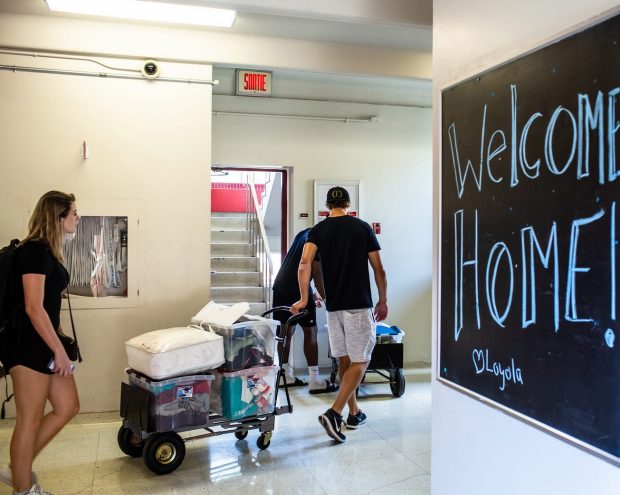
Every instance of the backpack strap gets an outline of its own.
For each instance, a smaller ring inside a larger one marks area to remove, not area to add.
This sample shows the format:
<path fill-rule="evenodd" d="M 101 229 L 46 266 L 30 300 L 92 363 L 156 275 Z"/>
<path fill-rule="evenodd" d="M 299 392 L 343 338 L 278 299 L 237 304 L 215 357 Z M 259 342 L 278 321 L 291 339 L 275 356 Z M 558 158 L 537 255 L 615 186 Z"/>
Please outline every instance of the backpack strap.
<path fill-rule="evenodd" d="M 5 382 L 5 392 L 6 398 L 2 403 L 0 414 L 0 419 L 5 419 L 6 413 L 6 405 L 12 398 L 14 394 L 12 392 L 9 396 L 8 387 L 8 382 L 7 375 L 3 367 L 2 370 L 2 374 L 4 378 Z"/>

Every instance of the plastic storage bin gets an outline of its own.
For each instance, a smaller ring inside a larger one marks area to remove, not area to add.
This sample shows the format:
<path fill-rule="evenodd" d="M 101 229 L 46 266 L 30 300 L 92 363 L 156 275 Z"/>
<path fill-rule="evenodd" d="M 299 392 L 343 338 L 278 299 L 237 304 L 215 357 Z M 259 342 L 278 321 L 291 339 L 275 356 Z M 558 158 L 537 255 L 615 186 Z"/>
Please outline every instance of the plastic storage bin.
<path fill-rule="evenodd" d="M 131 370 L 127 370 L 130 385 L 137 386 L 150 392 L 152 396 L 149 402 L 149 423 L 151 431 L 164 432 L 194 426 L 205 426 L 208 421 L 213 375 L 205 374 L 182 376 L 160 381 L 152 380 Z"/>
<path fill-rule="evenodd" d="M 278 366 L 258 367 L 232 372 L 217 372 L 213 388 L 213 398 L 211 408 L 213 412 L 232 420 L 240 419 L 245 417 L 271 413 L 275 406 L 275 390 L 278 373 Z"/>
<path fill-rule="evenodd" d="M 387 343 L 401 343 L 404 336 L 404 332 L 399 327 L 395 326 L 390 326 L 379 324 L 376 327 L 376 343 L 380 344 Z"/>
<path fill-rule="evenodd" d="M 226 326 L 211 323 L 201 322 L 202 327 L 210 330 L 223 337 L 225 363 L 218 369 L 230 372 L 260 366 L 271 366 L 277 362 L 276 356 L 275 337 L 279 322 L 269 319 L 251 315 L 243 315 L 236 323 Z"/>

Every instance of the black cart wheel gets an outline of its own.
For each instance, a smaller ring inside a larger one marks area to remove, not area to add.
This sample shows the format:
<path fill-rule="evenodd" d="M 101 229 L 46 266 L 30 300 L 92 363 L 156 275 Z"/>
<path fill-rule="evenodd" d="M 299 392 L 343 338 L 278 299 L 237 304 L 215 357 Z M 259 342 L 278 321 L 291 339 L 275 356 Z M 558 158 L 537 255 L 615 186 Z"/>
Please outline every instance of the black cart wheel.
<path fill-rule="evenodd" d="M 247 437 L 249 432 L 246 429 L 245 431 L 241 430 L 242 431 L 235 431 L 234 435 L 238 440 L 242 440 L 246 438 Z"/>
<path fill-rule="evenodd" d="M 404 374 L 402 368 L 398 368 L 390 371 L 390 387 L 392 394 L 396 397 L 400 397 L 404 394 L 405 388 L 405 379 Z"/>
<path fill-rule="evenodd" d="M 127 455 L 133 457 L 141 457 L 144 447 L 144 442 L 139 435 L 136 435 L 131 429 L 124 426 L 121 426 L 118 432 L 117 437 L 119 448 Z"/>
<path fill-rule="evenodd" d="M 268 432 L 261 434 L 258 438 L 256 443 L 258 448 L 261 450 L 264 450 L 268 448 L 270 444 L 270 441 L 272 433 L 271 432 Z"/>
<path fill-rule="evenodd" d="M 176 432 L 167 432 L 165 433 L 158 433 L 151 436 L 146 440 L 143 453 L 143 460 L 146 466 L 152 471 L 157 474 L 169 474 L 180 466 L 184 458 L 186 450 L 183 439 Z"/>

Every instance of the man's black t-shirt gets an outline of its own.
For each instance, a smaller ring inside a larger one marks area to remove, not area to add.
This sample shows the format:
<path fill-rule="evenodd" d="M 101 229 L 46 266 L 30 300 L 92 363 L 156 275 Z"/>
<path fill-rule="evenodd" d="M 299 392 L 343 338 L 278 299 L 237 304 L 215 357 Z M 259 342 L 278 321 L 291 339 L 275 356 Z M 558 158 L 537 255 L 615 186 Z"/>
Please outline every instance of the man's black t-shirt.
<path fill-rule="evenodd" d="M 298 269 L 299 265 L 310 228 L 308 228 L 299 232 L 295 237 L 282 263 L 274 282 L 273 287 L 273 306 L 290 306 L 300 298 L 298 278 Z M 300 326 L 305 327 L 316 326 L 316 308 L 311 289 L 309 289 L 308 298 L 308 303 L 306 307 L 308 314 L 297 321 Z M 278 311 L 273 313 L 273 318 L 283 323 L 287 321 L 291 315 L 289 312 Z M 318 253 L 314 260 L 319 261 Z"/>
<path fill-rule="evenodd" d="M 350 310 L 354 309 L 369 308 L 373 307 L 368 267 L 368 253 L 380 250 L 380 246 L 376 237 L 370 226 L 365 222 L 355 217 L 345 216 L 328 217 L 315 226 L 309 233 L 307 241 L 317 245 L 320 257 L 326 296 L 326 310 L 331 311 Z"/>
<path fill-rule="evenodd" d="M 299 299 L 298 268 L 301 258 L 304 246 L 307 240 L 308 235 L 311 229 L 308 228 L 299 232 L 295 237 L 285 257 L 282 261 L 280 268 L 273 284 L 273 290 L 282 296 L 289 299 L 293 302 Z"/>

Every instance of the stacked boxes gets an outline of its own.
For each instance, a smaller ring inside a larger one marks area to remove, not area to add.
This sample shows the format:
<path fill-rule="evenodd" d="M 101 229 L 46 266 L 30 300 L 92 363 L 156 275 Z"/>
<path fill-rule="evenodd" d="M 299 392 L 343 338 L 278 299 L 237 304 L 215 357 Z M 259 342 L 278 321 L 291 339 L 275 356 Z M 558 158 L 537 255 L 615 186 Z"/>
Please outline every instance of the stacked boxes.
<path fill-rule="evenodd" d="M 278 371 L 278 366 L 272 365 L 231 372 L 219 372 L 215 377 L 213 392 L 213 401 L 211 405 L 211 410 L 216 413 L 229 419 L 234 420 L 256 415 L 267 414 L 273 412 L 275 404 L 275 388 Z"/>
<path fill-rule="evenodd" d="M 184 376 L 158 381 L 149 378 L 130 369 L 126 371 L 129 377 L 129 384 L 149 391 L 152 395 L 149 405 L 149 418 L 150 430 L 162 432 L 171 430 L 205 425 L 208 421 L 213 375 L 204 374 Z"/>
<path fill-rule="evenodd" d="M 215 378 L 211 411 L 232 420 L 250 416 L 272 413 L 275 406 L 275 390 L 278 371 L 275 339 L 278 322 L 273 320 L 244 314 L 234 325 L 226 326 L 204 323 L 203 326 L 223 337 L 225 362 L 219 369 Z"/>

